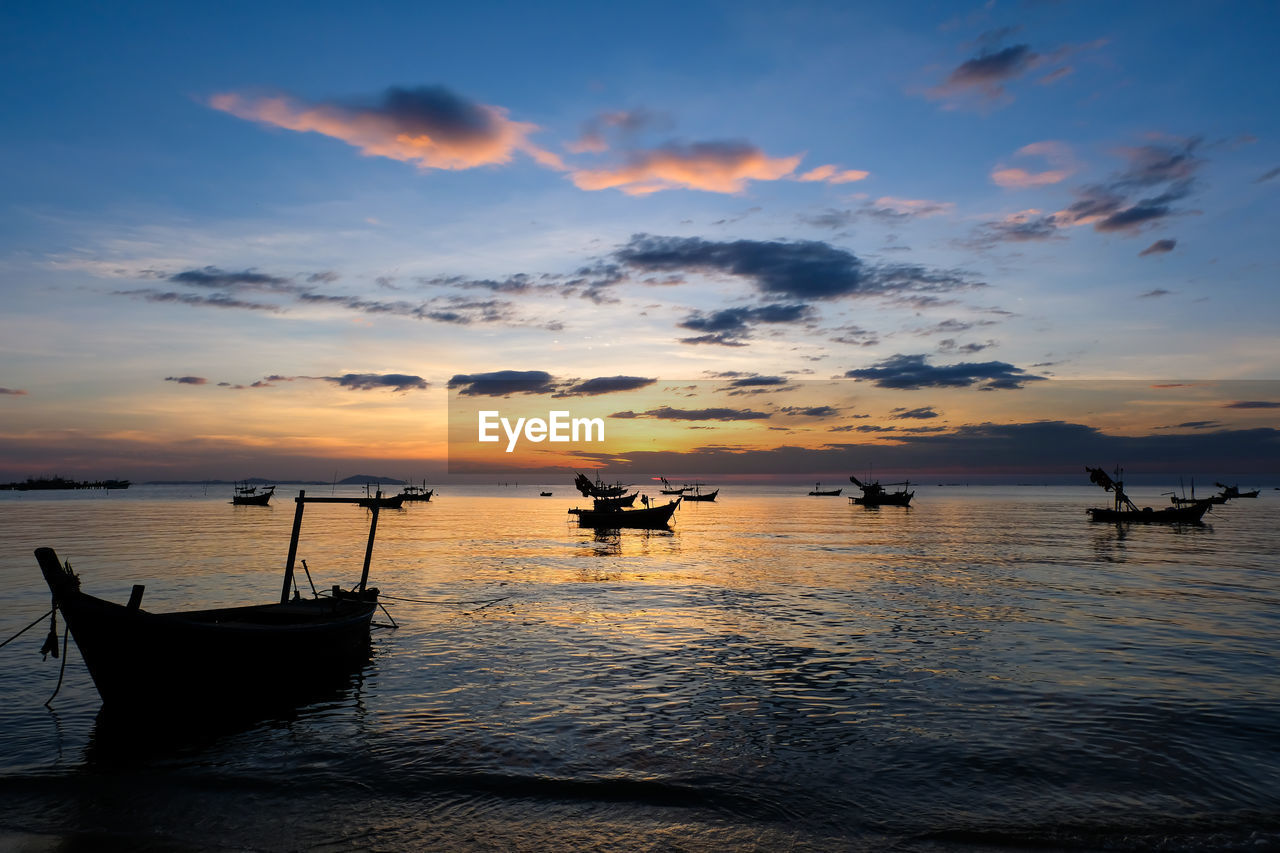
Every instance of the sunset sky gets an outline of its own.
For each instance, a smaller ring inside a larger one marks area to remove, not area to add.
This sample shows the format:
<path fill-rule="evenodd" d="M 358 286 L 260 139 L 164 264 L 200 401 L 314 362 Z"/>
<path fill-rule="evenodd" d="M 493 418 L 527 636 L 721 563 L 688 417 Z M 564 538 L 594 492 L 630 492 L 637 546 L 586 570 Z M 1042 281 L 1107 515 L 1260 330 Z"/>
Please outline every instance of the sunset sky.
<path fill-rule="evenodd" d="M 618 444 L 554 464 L 656 467 L 673 476 L 720 471 L 749 451 L 753 473 L 804 475 L 886 468 L 1063 469 L 1097 463 L 1280 472 L 1280 287 L 1280 113 L 1275 104 L 1280 10 L 1272 3 L 694 3 L 641 4 L 6 4 L 0 16 L 4 129 L 0 143 L 0 481 L 43 475 L 180 479 L 343 475 L 444 476 L 450 402 L 486 396 L 484 381 L 519 375 L 535 393 L 504 398 L 511 408 L 555 406 L 612 415 Z"/>

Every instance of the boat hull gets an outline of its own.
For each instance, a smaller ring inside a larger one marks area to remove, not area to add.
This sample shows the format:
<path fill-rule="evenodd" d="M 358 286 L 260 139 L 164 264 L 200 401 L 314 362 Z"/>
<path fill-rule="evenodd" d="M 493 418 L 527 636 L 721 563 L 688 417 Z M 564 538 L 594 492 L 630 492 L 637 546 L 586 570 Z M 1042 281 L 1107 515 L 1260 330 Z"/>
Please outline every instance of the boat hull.
<path fill-rule="evenodd" d="M 715 501 L 719 491 L 719 489 L 712 492 L 704 494 L 686 494 L 682 496 L 682 499 L 686 501 Z"/>
<path fill-rule="evenodd" d="M 1091 520 L 1103 522 L 1170 523 L 1200 523 L 1203 516 L 1209 509 L 1211 505 L 1207 500 L 1193 505 L 1162 508 L 1158 510 L 1149 507 L 1141 510 L 1120 510 L 1104 508 L 1091 508 L 1086 510 Z"/>
<path fill-rule="evenodd" d="M 340 684 L 370 658 L 370 622 L 377 605 L 377 590 L 370 589 L 362 598 L 351 595 L 274 604 L 174 613 L 154 613 L 104 600 L 79 591 L 78 579 L 62 566 L 51 548 L 36 549 L 38 561 L 106 708 L 127 708 L 150 714 L 177 709 L 204 713 L 290 704 Z"/>
<path fill-rule="evenodd" d="M 851 503 L 864 506 L 909 506 L 915 492 L 904 492 L 887 494 L 876 496 L 850 496 Z"/>
<path fill-rule="evenodd" d="M 572 509 L 568 512 L 576 516 L 580 527 L 609 528 L 660 528 L 667 527 L 674 512 L 682 500 L 678 499 L 664 505 L 639 509 L 624 509 L 602 510 Z"/>
<path fill-rule="evenodd" d="M 268 506 L 273 493 L 269 492 L 252 495 L 236 495 L 232 497 L 232 505 L 251 506 Z"/>

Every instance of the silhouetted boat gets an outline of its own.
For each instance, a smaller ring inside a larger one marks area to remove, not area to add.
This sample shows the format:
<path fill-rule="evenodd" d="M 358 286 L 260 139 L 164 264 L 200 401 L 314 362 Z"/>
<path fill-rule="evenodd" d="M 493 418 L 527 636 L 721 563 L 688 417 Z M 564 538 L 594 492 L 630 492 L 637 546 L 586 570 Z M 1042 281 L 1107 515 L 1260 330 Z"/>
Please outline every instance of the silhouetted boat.
<path fill-rule="evenodd" d="M 1243 492 L 1239 491 L 1238 486 L 1228 486 L 1224 484 L 1215 482 L 1215 485 L 1222 489 L 1220 496 L 1225 500 L 1240 498 L 1258 498 L 1260 491 L 1256 489 L 1251 491 Z"/>
<path fill-rule="evenodd" d="M 1090 468 L 1086 466 L 1091 481 L 1115 495 L 1113 508 L 1089 508 L 1085 511 L 1093 521 L 1154 523 L 1200 523 L 1203 516 L 1212 507 L 1212 500 L 1202 499 L 1189 503 L 1156 509 L 1149 507 L 1139 508 L 1124 492 L 1121 469 L 1117 468 L 1115 480 L 1100 468 Z"/>
<path fill-rule="evenodd" d="M 403 494 L 384 496 L 380 489 L 374 491 L 371 486 L 366 486 L 366 497 L 355 499 L 359 506 L 369 508 L 397 509 L 401 507 L 405 499 Z"/>
<path fill-rule="evenodd" d="M 694 484 L 692 492 L 687 492 L 681 497 L 686 501 L 715 501 L 720 489 L 705 493 L 701 493 L 701 484 Z"/>
<path fill-rule="evenodd" d="M 268 506 L 276 485 L 266 486 L 260 491 L 257 486 L 252 486 L 247 483 L 242 485 L 238 483 L 235 486 L 231 503 L 235 505 L 256 506 Z"/>
<path fill-rule="evenodd" d="M 901 506 L 908 507 L 915 492 L 909 490 L 909 481 L 886 484 L 890 486 L 902 486 L 900 490 L 893 492 L 886 491 L 883 485 L 877 481 L 868 483 L 864 483 L 851 474 L 850 481 L 862 490 L 862 496 L 849 496 L 850 503 L 866 506 Z"/>
<path fill-rule="evenodd" d="M 821 490 L 821 482 L 815 484 L 815 489 L 808 492 L 808 496 L 839 496 L 843 489 L 827 490 Z"/>
<path fill-rule="evenodd" d="M 672 487 L 665 477 L 659 477 L 664 487 L 660 489 L 660 493 L 666 495 L 682 495 L 693 487 L 688 484 L 680 487 Z"/>
<path fill-rule="evenodd" d="M 540 496 L 552 496 L 553 493 L 549 491 L 540 491 Z"/>
<path fill-rule="evenodd" d="M 418 486 L 410 484 L 403 487 L 399 495 L 402 501 L 416 501 L 425 502 L 430 501 L 434 493 L 434 490 L 425 488 L 425 481 L 422 486 Z"/>
<path fill-rule="evenodd" d="M 647 506 L 637 509 L 582 509 L 576 508 L 568 510 L 569 514 L 576 515 L 580 526 L 602 528 L 657 528 L 666 527 L 682 499 L 678 497 L 669 503 L 657 506 Z"/>
<path fill-rule="evenodd" d="M 583 496 L 596 498 L 603 497 L 620 497 L 631 487 L 618 483 L 610 485 L 600 482 L 598 473 L 595 483 L 579 472 L 575 477 L 574 484 Z"/>
<path fill-rule="evenodd" d="M 298 592 L 293 572 L 305 503 L 357 503 L 357 497 L 310 497 L 300 490 L 279 601 L 269 604 L 158 614 L 140 608 L 144 586 L 136 585 L 126 606 L 82 593 L 79 577 L 47 546 L 34 551 L 57 608 L 63 615 L 106 707 L 126 707 L 146 716 L 173 711 L 200 713 L 265 707 L 300 699 L 338 683 L 368 659 L 370 625 L 380 591 L 367 585 L 378 512 L 372 514 L 359 585 L 348 591 L 335 586 L 325 595 L 303 600 Z"/>
<path fill-rule="evenodd" d="M 598 510 L 603 510 L 625 508 L 632 507 L 638 495 L 638 491 L 630 494 L 618 497 L 599 497 L 593 498 L 594 508 Z"/>

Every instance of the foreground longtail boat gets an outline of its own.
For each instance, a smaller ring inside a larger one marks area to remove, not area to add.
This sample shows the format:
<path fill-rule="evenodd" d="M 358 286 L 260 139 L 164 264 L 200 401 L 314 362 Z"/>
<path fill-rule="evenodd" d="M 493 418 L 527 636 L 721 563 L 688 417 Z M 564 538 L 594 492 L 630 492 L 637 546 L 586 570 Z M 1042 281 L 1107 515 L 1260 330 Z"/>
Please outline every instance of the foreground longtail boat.
<path fill-rule="evenodd" d="M 623 509 L 619 508 L 607 509 L 569 509 L 569 514 L 576 515 L 580 527 L 611 528 L 664 528 L 668 525 L 672 516 L 682 499 L 678 498 L 660 506 L 647 506 L 637 509 Z"/>
<path fill-rule="evenodd" d="M 1149 507 L 1139 508 L 1124 492 L 1121 469 L 1117 469 L 1115 480 L 1100 468 L 1090 468 L 1086 466 L 1091 481 L 1114 494 L 1114 505 L 1110 508 L 1088 508 L 1086 511 L 1092 521 L 1154 523 L 1183 523 L 1198 524 L 1214 502 L 1209 499 L 1198 500 L 1190 503 L 1182 503 L 1159 509 Z"/>
<path fill-rule="evenodd" d="M 862 490 L 862 496 L 849 495 L 850 503 L 865 506 L 898 506 L 909 507 L 914 492 L 909 490 L 909 481 L 898 483 L 890 483 L 889 486 L 902 486 L 900 490 L 893 492 L 886 491 L 883 485 L 878 482 L 864 483 L 851 474 L 849 480 Z"/>
<path fill-rule="evenodd" d="M 279 602 L 267 604 L 158 614 L 140 608 L 144 588 L 137 584 L 127 605 L 113 603 L 82 592 L 80 578 L 50 547 L 37 548 L 36 559 L 106 708 L 125 708 L 149 715 L 171 711 L 202 713 L 243 710 L 292 702 L 338 684 L 368 659 L 371 622 L 380 591 L 367 585 L 378 512 L 373 508 L 360 583 L 350 591 L 334 586 L 329 593 L 304 600 L 297 592 L 293 571 L 305 503 L 357 503 L 357 497 L 310 497 L 300 490 Z"/>

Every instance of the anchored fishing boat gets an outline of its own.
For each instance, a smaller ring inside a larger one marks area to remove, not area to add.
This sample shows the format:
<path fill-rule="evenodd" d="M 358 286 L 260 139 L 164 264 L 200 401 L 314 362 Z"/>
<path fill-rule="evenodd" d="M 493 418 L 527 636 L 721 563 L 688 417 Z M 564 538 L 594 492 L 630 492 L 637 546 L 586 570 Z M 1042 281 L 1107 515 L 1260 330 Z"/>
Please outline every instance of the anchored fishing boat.
<path fill-rule="evenodd" d="M 1241 492 L 1237 485 L 1229 486 L 1218 482 L 1214 484 L 1219 487 L 1222 491 L 1219 496 L 1226 500 L 1240 498 L 1258 498 L 1260 491 L 1257 489 L 1249 491 Z"/>
<path fill-rule="evenodd" d="M 235 484 L 231 503 L 235 505 L 254 506 L 268 506 L 275 489 L 276 485 L 266 486 L 259 490 L 257 486 L 250 485 L 246 482 Z"/>
<path fill-rule="evenodd" d="M 113 603 L 81 591 L 81 578 L 48 547 L 36 548 L 35 557 L 54 597 L 55 622 L 50 638 L 56 655 L 56 612 L 60 610 L 106 707 L 125 707 L 148 714 L 174 710 L 201 712 L 254 708 L 291 702 L 338 683 L 368 659 L 371 622 L 380 591 L 367 585 L 379 510 L 374 506 L 359 584 L 349 591 L 335 585 L 327 592 L 306 600 L 298 593 L 294 572 L 304 505 L 311 503 L 357 504 L 358 497 L 308 497 L 299 491 L 279 602 L 268 604 L 157 614 L 140 608 L 145 587 L 135 584 L 128 604 Z M 309 581 L 312 576 L 302 561 Z"/>
<path fill-rule="evenodd" d="M 1200 523 L 1203 516 L 1211 507 L 1214 501 L 1206 499 L 1185 503 L 1176 503 L 1172 506 L 1156 509 L 1149 507 L 1139 508 L 1125 493 L 1122 479 L 1123 471 L 1117 467 L 1114 479 L 1101 468 L 1090 468 L 1086 466 L 1091 481 L 1114 494 L 1114 505 L 1110 508 L 1089 508 L 1085 511 L 1093 521 L 1156 523 Z"/>
<path fill-rule="evenodd" d="M 815 483 L 815 489 L 808 492 L 808 496 L 839 496 L 843 492 L 841 488 L 830 490 L 821 490 L 821 482 Z"/>
<path fill-rule="evenodd" d="M 701 484 L 693 484 L 693 492 L 687 492 L 682 496 L 684 501 L 715 501 L 720 489 L 705 493 L 701 492 Z"/>
<path fill-rule="evenodd" d="M 661 494 L 668 495 L 681 495 L 690 490 L 693 486 L 686 485 L 679 487 L 672 487 L 668 480 L 664 477 L 658 477 L 663 485 L 663 488 L 659 490 Z"/>
<path fill-rule="evenodd" d="M 851 503 L 864 506 L 900 506 L 909 507 L 914 492 L 909 490 L 909 481 L 885 484 L 889 486 L 902 486 L 898 491 L 889 492 L 879 481 L 864 483 L 851 474 L 850 479 L 853 484 L 860 488 L 862 492 L 861 496 L 850 495 L 849 499 Z"/>
<path fill-rule="evenodd" d="M 400 509 L 405 499 L 403 493 L 386 497 L 379 489 L 375 490 L 372 486 L 366 485 L 366 497 L 355 499 L 359 506 L 367 508 Z"/>
<path fill-rule="evenodd" d="M 434 494 L 434 489 L 426 489 L 425 482 L 420 486 L 410 484 L 403 487 L 399 495 L 402 502 L 407 501 L 412 502 L 416 501 L 421 502 L 429 502 Z"/>
<path fill-rule="evenodd" d="M 610 497 L 619 497 L 624 495 L 630 487 L 620 483 L 606 484 L 600 481 L 598 472 L 594 483 L 581 473 L 576 473 L 574 484 L 583 496 L 595 498 Z"/>
<path fill-rule="evenodd" d="M 683 498 L 678 498 L 665 504 L 634 509 L 613 508 L 571 509 L 567 512 L 577 517 L 579 526 L 601 528 L 662 528 L 667 527 L 672 516 Z"/>

